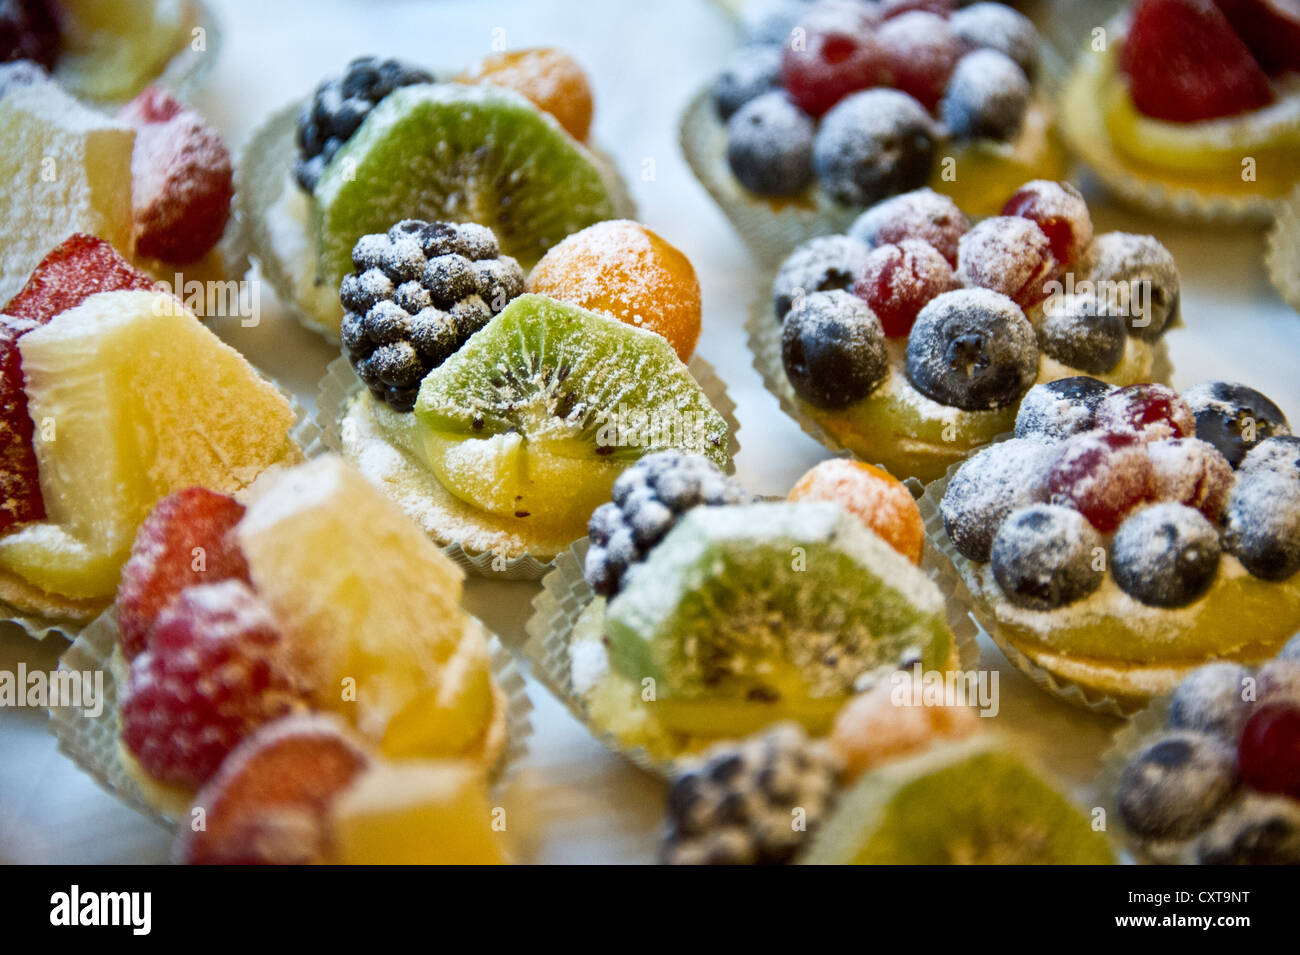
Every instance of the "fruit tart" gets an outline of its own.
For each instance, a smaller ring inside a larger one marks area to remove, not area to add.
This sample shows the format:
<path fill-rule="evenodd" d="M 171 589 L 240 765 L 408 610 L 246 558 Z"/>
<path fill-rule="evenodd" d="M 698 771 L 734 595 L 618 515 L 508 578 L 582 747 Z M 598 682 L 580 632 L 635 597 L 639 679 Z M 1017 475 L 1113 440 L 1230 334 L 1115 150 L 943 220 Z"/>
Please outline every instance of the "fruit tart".
<path fill-rule="evenodd" d="M 216 56 L 217 31 L 207 4 L 196 0 L 10 0 L 0 12 L 0 62 L 28 60 L 53 73 L 61 84 L 79 98 L 104 104 L 123 103 L 156 82 L 171 90 L 189 90 Z"/>
<path fill-rule="evenodd" d="M 104 239 L 76 233 L 49 253 L 0 316 L 0 410 L 0 472 L 4 487 L 0 521 L 0 601 L 8 615 L 40 619 L 67 631 L 89 621 L 111 601 L 138 526 L 160 498 L 195 483 L 228 494 L 246 488 L 264 470 L 302 457 L 290 433 L 296 417 L 287 399 L 240 355 L 210 332 L 175 298 L 154 288 L 153 279 L 130 266 Z"/>
<path fill-rule="evenodd" d="M 857 694 L 838 712 L 828 739 L 810 738 L 798 724 L 785 723 L 736 742 L 722 742 L 680 764 L 671 786 L 658 859 L 665 864 L 1109 864 L 1115 860 L 1105 836 L 1092 830 L 1087 816 L 995 733 L 982 731 L 977 711 L 963 704 L 922 703 L 912 674 L 903 671 Z"/>
<path fill-rule="evenodd" d="M 585 533 L 587 517 L 608 495 L 617 476 L 645 453 L 670 448 L 699 452 L 726 468 L 734 451 L 733 427 L 710 403 L 721 391 L 707 364 L 690 360 L 700 328 L 699 283 L 687 257 L 642 225 L 618 220 L 599 223 L 562 240 L 536 265 L 526 284 L 518 261 L 502 252 L 493 231 L 478 224 L 403 220 L 384 233 L 362 236 L 340 288 L 344 360 L 325 377 L 318 406 L 328 439 L 461 563 L 491 575 L 537 579 L 554 556 Z M 708 395 L 693 375 L 710 384 Z"/>
<path fill-rule="evenodd" d="M 1086 202 L 1070 184 L 1038 180 L 1021 185 L 996 215 L 972 224 L 951 199 L 927 188 L 902 194 L 866 210 L 845 234 L 819 236 L 796 248 L 775 271 L 770 294 L 755 301 L 748 327 L 756 367 L 785 410 L 822 444 L 882 465 L 899 476 L 929 481 L 1013 426 L 1021 399 L 1034 383 L 1085 373 L 1119 384 L 1166 379 L 1171 373 L 1163 334 L 1180 321 L 1179 275 L 1171 254 L 1154 237 L 1115 232 L 1095 235 Z"/>
<path fill-rule="evenodd" d="M 17 292 L 45 253 L 75 231 L 100 236 L 138 267 L 158 277 L 201 318 L 240 305 L 238 297 L 231 303 L 227 285 L 216 281 L 242 277 L 247 263 L 232 223 L 233 172 L 230 155 L 219 134 L 199 115 L 159 87 L 148 87 L 111 117 L 81 104 L 30 62 L 0 65 L 0 173 L 13 185 L 0 200 L 0 292 L 5 301 Z M 217 297 L 208 290 L 219 287 L 223 293 Z"/>
<path fill-rule="evenodd" d="M 1171 692 L 1155 701 L 1117 734 L 1113 750 L 1106 755 L 1102 784 L 1130 848 L 1140 861 L 1159 864 L 1254 865 L 1300 865 L 1300 638 L 1293 638 L 1275 659 L 1255 669 L 1228 662 L 1211 663 L 1190 672 Z"/>
<path fill-rule="evenodd" d="M 1250 220 L 1267 222 L 1272 216 L 1272 202 L 1288 193 L 1300 171 L 1300 7 L 1272 0 L 1138 0 L 1128 12 L 1105 27 L 1104 43 L 1094 37 L 1077 62 L 1065 86 L 1062 101 L 1063 131 L 1072 149 L 1121 197 L 1158 212 L 1192 220 Z"/>
<path fill-rule="evenodd" d="M 381 855 L 370 830 L 395 838 L 399 825 L 442 813 L 445 825 L 458 813 L 484 807 L 483 781 L 499 769 L 508 743 L 508 713 L 518 735 L 521 703 L 509 700 L 485 629 L 459 606 L 463 575 L 394 505 L 337 456 L 329 455 L 261 478 L 241 499 L 195 486 L 164 497 L 141 526 L 122 576 L 114 614 L 100 618 L 110 646 L 81 639 L 76 650 L 105 654 L 115 687 L 114 746 L 82 754 L 82 762 L 124 794 L 181 826 L 177 852 L 183 861 L 339 861 L 368 861 Z M 86 733 L 79 716 L 54 720 L 64 742 Z M 465 835 L 466 845 L 487 829 L 487 812 Z M 206 828 L 183 825 L 202 814 Z M 390 837 L 384 851 L 402 851 Z"/>
<path fill-rule="evenodd" d="M 309 326 L 337 341 L 344 312 L 337 299 L 339 283 L 352 268 L 351 251 L 359 239 L 407 218 L 480 223 L 494 230 L 505 252 L 530 268 L 555 243 L 586 226 L 631 211 L 624 186 L 609 162 L 584 143 L 591 117 L 591 88 L 572 57 L 555 48 L 503 52 L 460 74 L 436 77 L 428 70 L 395 60 L 363 57 L 351 61 L 341 75 L 325 78 L 308 99 L 276 113 L 253 137 L 240 163 L 240 207 L 248 223 L 252 253 L 279 296 Z"/>
<path fill-rule="evenodd" d="M 535 602 L 526 649 L 536 673 L 608 746 L 649 768 L 663 772 L 675 760 L 720 739 L 740 737 L 782 720 L 796 720 L 814 734 L 825 735 L 838 708 L 866 682 L 915 662 L 928 671 L 950 669 L 960 656 L 939 591 L 917 566 L 920 520 L 915 503 L 903 485 L 883 472 L 847 462 L 817 469 L 800 482 L 789 501 L 758 501 L 704 457 L 662 451 L 641 459 L 614 482 L 611 499 L 591 514 L 589 541 L 581 541 L 559 559 Z"/>
<path fill-rule="evenodd" d="M 1021 405 L 1013 437 L 987 447 L 927 488 L 922 504 L 935 568 L 1009 657 L 1046 689 L 1102 712 L 1130 712 L 1175 686 L 1188 672 L 1211 660 L 1248 664 L 1270 658 L 1300 625 L 1300 445 L 1279 407 L 1245 384 L 1204 382 L 1179 394 L 1164 385 L 1141 384 L 1120 388 L 1083 376 L 1034 386 Z"/>
<path fill-rule="evenodd" d="M 681 143 L 691 168 L 761 260 L 771 264 L 811 237 L 844 230 L 862 210 L 889 197 L 928 185 L 952 197 L 974 214 L 996 214 L 1007 194 L 1026 179 L 1062 177 L 1066 158 L 1056 135 L 1050 101 L 1038 87 L 1040 42 L 1032 22 L 1006 5 L 985 2 L 954 11 L 948 2 L 917 4 L 824 0 L 795 6 L 795 16 L 764 23 L 758 35 L 735 51 L 713 83 L 694 98 L 681 121 Z"/>
<path fill-rule="evenodd" d="M 1286 200 L 1277 206 L 1275 222 L 1269 233 L 1265 263 L 1271 282 L 1282 298 L 1293 308 L 1300 312 L 1300 185 Z"/>

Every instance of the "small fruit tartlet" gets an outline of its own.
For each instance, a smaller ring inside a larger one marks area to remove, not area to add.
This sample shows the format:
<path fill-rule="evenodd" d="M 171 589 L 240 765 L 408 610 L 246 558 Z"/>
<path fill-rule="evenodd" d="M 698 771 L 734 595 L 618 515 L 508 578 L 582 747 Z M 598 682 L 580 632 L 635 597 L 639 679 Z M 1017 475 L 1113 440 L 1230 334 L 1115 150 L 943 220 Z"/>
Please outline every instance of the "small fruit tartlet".
<path fill-rule="evenodd" d="M 1110 864 L 1116 860 L 1105 836 L 1093 830 L 1086 815 L 994 733 L 982 732 L 976 710 L 963 704 L 921 703 L 914 694 L 913 675 L 902 671 L 858 693 L 838 712 L 828 739 L 810 738 L 799 724 L 785 723 L 736 742 L 722 742 L 680 764 L 671 786 L 659 858 L 665 864 L 700 865 L 773 864 Z"/>
<path fill-rule="evenodd" d="M 1178 394 L 1166 386 L 1145 384 L 1118 388 L 1084 376 L 1035 386 L 1022 403 L 1013 438 L 988 446 L 927 489 L 922 504 L 937 569 L 1009 657 L 1043 686 L 1078 704 L 1110 712 L 1130 712 L 1173 687 L 1191 670 L 1212 659 L 1250 663 L 1270 658 L 1300 624 L 1300 439 L 1292 436 L 1283 412 L 1264 395 L 1239 383 L 1205 382 Z"/>
<path fill-rule="evenodd" d="M 352 254 L 353 269 L 341 282 L 343 353 L 350 370 L 334 366 L 323 383 L 319 407 L 344 456 L 402 506 L 435 541 L 449 548 L 456 559 L 480 571 L 537 578 L 554 556 L 584 534 L 591 511 L 608 497 L 617 476 L 642 455 L 670 448 L 701 453 L 725 469 L 735 448 L 731 428 L 687 367 L 700 332 L 699 280 L 685 255 L 640 224 L 617 220 L 598 223 L 563 240 L 541 259 L 526 282 L 518 261 L 502 253 L 492 230 L 477 224 L 403 220 L 384 233 L 361 237 Z M 691 366 L 707 381 L 712 371 L 699 361 Z"/>
<path fill-rule="evenodd" d="M 770 294 L 754 303 L 748 330 L 756 367 L 783 407 L 808 433 L 835 452 L 845 449 L 900 476 L 929 481 L 1013 426 L 1021 399 L 1034 383 L 1085 373 L 1119 384 L 1166 379 L 1171 371 L 1162 335 L 1179 321 L 1179 276 L 1171 254 L 1154 237 L 1115 232 L 1095 235 L 1085 200 L 1070 184 L 1037 180 L 1022 185 L 995 215 L 972 226 L 951 198 L 925 188 L 886 200 L 863 213 L 845 234 L 816 237 L 799 246 L 776 270 Z"/>
<path fill-rule="evenodd" d="M 863 208 L 927 184 L 955 199 L 974 214 L 996 214 L 1005 196 L 1025 179 L 1062 177 L 1066 158 L 1055 131 L 1049 101 L 1036 87 L 1040 42 L 1032 22 L 1009 7 L 986 1 L 956 11 L 945 1 L 916 4 L 821 0 L 808 5 L 791 4 L 793 15 L 762 23 L 760 32 L 735 52 L 713 84 L 695 97 L 681 121 L 681 143 L 692 169 L 762 261 L 773 262 L 810 237 L 844 230 Z"/>
<path fill-rule="evenodd" d="M 200 487 L 184 488 L 161 500 L 141 526 L 120 579 L 108 668 L 114 680 L 116 747 L 97 756 L 120 767 L 146 806 L 178 825 L 177 857 L 184 862 L 377 862 L 389 854 L 444 862 L 494 846 L 483 785 L 499 768 L 508 743 L 507 695 L 497 680 L 488 633 L 459 606 L 463 574 L 387 499 L 337 456 L 327 455 L 259 479 L 242 500 Z M 466 832 L 447 835 L 447 845 L 402 846 L 401 829 L 412 839 L 464 821 Z"/>
<path fill-rule="evenodd" d="M 1194 220 L 1271 220 L 1273 201 L 1285 195 L 1296 181 L 1300 167 L 1300 10 L 1294 4 L 1249 0 L 1138 0 L 1127 14 L 1111 23 L 1101 49 L 1095 39 L 1079 58 L 1065 86 L 1062 101 L 1063 131 L 1072 149 L 1121 197 L 1156 211 Z"/>
<path fill-rule="evenodd" d="M 1281 297 L 1293 308 L 1300 312 L 1300 186 L 1296 187 L 1288 199 L 1277 206 L 1275 222 L 1268 236 L 1265 263 L 1271 281 Z"/>
<path fill-rule="evenodd" d="M 1229 662 L 1215 662 L 1192 671 L 1170 694 L 1155 701 L 1117 734 L 1114 748 L 1106 757 L 1102 780 L 1130 849 L 1140 861 L 1158 864 L 1254 865 L 1300 865 L 1300 640 L 1297 636 L 1286 645 L 1277 658 L 1254 670 Z"/>
<path fill-rule="evenodd" d="M 124 103 L 150 84 L 159 83 L 169 89 L 182 89 L 192 84 L 214 57 L 217 34 L 208 5 L 197 0 L 10 0 L 0 11 L 0 62 L 27 60 L 53 73 L 61 84 L 79 98 L 100 103 Z"/>
<path fill-rule="evenodd" d="M 787 502 L 758 501 L 704 457 L 662 451 L 643 458 L 614 481 L 612 499 L 591 514 L 589 537 L 563 555 L 535 602 L 526 649 L 540 678 L 607 744 L 642 765 L 662 771 L 675 760 L 716 740 L 740 737 L 781 720 L 796 720 L 814 734 L 827 734 L 836 711 L 865 682 L 916 662 L 930 672 L 955 666 L 960 655 L 938 590 L 918 567 L 921 527 L 919 512 L 908 490 L 886 473 L 847 461 L 827 462 L 800 481 Z"/>
<path fill-rule="evenodd" d="M 337 297 L 339 283 L 352 268 L 351 253 L 358 240 L 408 218 L 480 223 L 494 230 L 505 252 L 529 267 L 562 238 L 596 222 L 631 212 L 622 182 L 610 164 L 584 143 L 592 112 L 591 90 L 581 68 L 563 51 L 547 48 L 502 53 L 457 76 L 438 83 L 431 72 L 399 61 L 365 57 L 351 61 L 341 76 L 327 77 L 309 98 L 276 114 L 253 137 L 240 164 L 240 204 L 248 224 L 251 251 L 281 299 L 309 326 L 337 341 L 343 316 Z"/>
<path fill-rule="evenodd" d="M 288 400 L 241 356 L 200 323 L 177 298 L 155 289 L 153 279 L 132 267 L 102 239 L 77 233 L 49 253 L 0 316 L 0 477 L 3 505 L 0 509 L 0 602 L 6 614 L 43 620 L 64 630 L 87 622 L 111 601 L 138 526 L 160 498 L 197 483 L 221 493 L 237 493 L 270 466 L 295 462 L 302 455 L 290 432 L 296 418 Z"/>
<path fill-rule="evenodd" d="M 233 189 L 232 158 L 218 133 L 200 115 L 160 88 L 148 87 L 111 117 L 77 102 L 35 64 L 21 62 L 0 65 L 0 175 L 13 185 L 0 196 L 0 299 L 9 300 L 23 285 L 46 252 L 76 231 L 99 236 L 135 265 L 162 280 L 201 318 L 214 296 L 192 293 L 195 285 L 210 280 L 242 276 L 247 263 L 231 221 Z"/>

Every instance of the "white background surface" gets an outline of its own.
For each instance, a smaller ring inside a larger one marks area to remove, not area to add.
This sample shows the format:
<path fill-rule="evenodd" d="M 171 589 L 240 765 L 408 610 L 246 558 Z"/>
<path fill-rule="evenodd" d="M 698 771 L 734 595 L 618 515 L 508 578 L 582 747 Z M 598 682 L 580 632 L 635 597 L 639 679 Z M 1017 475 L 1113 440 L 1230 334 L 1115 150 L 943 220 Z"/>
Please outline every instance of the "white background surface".
<path fill-rule="evenodd" d="M 752 370 L 742 328 L 748 302 L 762 290 L 758 269 L 680 157 L 676 132 L 678 111 L 735 42 L 731 24 L 707 0 L 609 0 L 565 3 L 558 0 L 502 0 L 498 2 L 361 0 L 215 0 L 225 27 L 220 59 L 196 104 L 237 146 L 269 112 L 309 92 L 319 80 L 361 53 L 396 55 L 439 69 L 458 69 L 489 52 L 495 29 L 504 30 L 507 46 L 558 45 L 578 56 L 597 91 L 594 138 L 614 154 L 639 204 L 640 218 L 690 255 L 703 284 L 705 315 L 699 350 L 728 384 L 742 425 L 738 475 L 754 492 L 780 494 L 825 453 L 781 413 Z M 1279 300 L 1262 269 L 1262 233 L 1182 229 L 1108 204 L 1092 194 L 1096 228 L 1154 233 L 1171 248 L 1183 273 L 1185 328 L 1168 336 L 1180 387 L 1208 377 L 1246 380 L 1274 398 L 1295 422 L 1300 422 L 1300 318 Z M 643 862 L 651 859 L 664 796 L 662 784 L 607 753 L 539 686 L 530 682 L 535 731 L 524 772 L 511 797 L 510 829 L 525 842 L 520 856 L 543 862 Z M 0 710 L 0 862 L 165 862 L 169 837 L 162 829 L 114 801 L 57 751 L 41 710 Z M 1084 797 L 1114 724 L 1056 703 L 1029 686 L 992 648 L 985 648 L 983 664 L 1002 670 L 1002 714 L 992 723 L 1017 737 Z M 334 349 L 293 324 L 263 289 L 262 324 L 253 330 L 217 323 L 218 331 L 270 375 L 308 401 Z M 518 645 L 536 585 L 471 580 L 468 604 L 513 647 Z M 0 635 L 0 668 L 54 668 L 61 647 L 53 639 L 40 645 L 6 627 Z"/>

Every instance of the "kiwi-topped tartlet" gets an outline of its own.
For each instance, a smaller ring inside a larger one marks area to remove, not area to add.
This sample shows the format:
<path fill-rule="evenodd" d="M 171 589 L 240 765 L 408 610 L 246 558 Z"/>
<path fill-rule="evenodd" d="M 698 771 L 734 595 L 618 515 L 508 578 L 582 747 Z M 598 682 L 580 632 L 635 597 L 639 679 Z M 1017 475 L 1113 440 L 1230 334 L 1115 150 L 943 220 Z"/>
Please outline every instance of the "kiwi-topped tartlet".
<path fill-rule="evenodd" d="M 1161 385 L 1113 386 L 1082 376 L 1036 386 L 1022 403 L 1014 437 L 984 449 L 927 489 L 922 505 L 938 568 L 1009 657 L 1045 687 L 1078 704 L 1111 711 L 1131 711 L 1174 686 L 1189 670 L 1211 660 L 1257 661 L 1271 657 L 1300 624 L 1300 446 L 1278 406 L 1246 385 L 1206 382 L 1179 394 Z"/>
<path fill-rule="evenodd" d="M 480 223 L 492 227 L 506 252 L 529 267 L 556 242 L 586 226 L 630 211 L 630 202 L 616 172 L 583 143 L 591 113 L 591 93 L 579 66 L 560 50 L 511 51 L 489 59 L 472 72 L 439 83 L 427 70 L 396 61 L 365 57 L 352 61 L 341 76 L 325 79 L 311 97 L 274 115 L 252 138 L 240 165 L 239 192 L 253 253 L 282 300 L 308 325 L 336 340 L 343 313 L 335 296 L 357 239 L 406 218 Z"/>
<path fill-rule="evenodd" d="M 895 197 L 867 210 L 846 234 L 816 237 L 798 248 L 781 264 L 772 281 L 771 298 L 756 301 L 748 328 L 756 366 L 785 409 L 824 445 L 883 465 L 899 476 L 930 480 L 1013 426 L 1021 398 L 1034 383 L 1086 372 L 1117 384 L 1166 379 L 1170 372 L 1163 334 L 1179 320 L 1179 275 L 1170 253 L 1153 237 L 1114 232 L 1095 236 L 1085 201 L 1070 184 L 1035 180 L 1020 187 L 997 215 L 972 225 L 952 200 L 927 189 Z"/>

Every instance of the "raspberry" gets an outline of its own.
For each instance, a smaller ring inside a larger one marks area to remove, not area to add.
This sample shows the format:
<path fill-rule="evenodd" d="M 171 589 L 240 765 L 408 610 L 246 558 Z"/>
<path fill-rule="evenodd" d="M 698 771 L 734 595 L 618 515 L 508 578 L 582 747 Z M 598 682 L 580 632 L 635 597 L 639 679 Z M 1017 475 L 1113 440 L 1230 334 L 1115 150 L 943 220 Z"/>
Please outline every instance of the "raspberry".
<path fill-rule="evenodd" d="M 934 296 L 959 288 L 961 283 L 944 257 L 928 243 L 917 239 L 905 239 L 897 244 L 882 244 L 873 249 L 853 287 L 854 293 L 868 304 L 878 317 L 886 335 L 892 338 L 903 338 L 908 335 L 919 312 Z"/>
<path fill-rule="evenodd" d="M 970 229 L 969 222 L 952 199 L 928 188 L 923 188 L 896 196 L 878 203 L 859 216 L 850 229 L 849 235 L 870 246 L 889 243 L 898 243 L 905 239 L 917 239 L 930 243 L 953 267 L 957 265 L 960 238 Z"/>
<path fill-rule="evenodd" d="M 884 55 L 875 35 L 873 15 L 862 4 L 835 0 L 814 6 L 797 25 L 796 31 L 802 31 L 803 43 L 801 49 L 789 42 L 783 54 L 782 81 L 794 102 L 805 112 L 819 118 L 848 94 L 884 83 L 887 77 Z"/>
<path fill-rule="evenodd" d="M 1025 184 L 1008 200 L 1002 211 L 1003 216 L 1020 216 L 1034 221 L 1049 239 L 1053 255 L 1062 266 L 1072 264 L 1092 242 L 1093 228 L 1086 202 L 1076 188 L 1068 183 L 1036 180 Z"/>
<path fill-rule="evenodd" d="M 1233 28 L 1250 49 L 1254 57 L 1271 76 L 1290 71 L 1300 71 L 1300 6 L 1290 0 L 1215 0 L 1215 4 L 1224 14 Z"/>
<path fill-rule="evenodd" d="M 954 69 L 963 52 L 957 37 L 943 16 L 921 10 L 913 10 L 887 19 L 877 32 L 877 39 L 883 53 L 883 59 L 893 87 L 910 95 L 932 112 L 941 99 Z"/>
<path fill-rule="evenodd" d="M 211 777 L 233 748 L 259 726 L 306 706 L 307 686 L 290 666 L 284 646 L 269 612 L 247 584 L 237 580 L 190 586 L 160 613 L 152 630 L 149 649 L 134 659 L 120 711 L 123 742 L 145 771 L 160 782 L 194 789 Z"/>
<path fill-rule="evenodd" d="M 1059 275 L 1060 267 L 1047 236 L 1033 221 L 1017 216 L 997 216 L 984 219 L 961 238 L 958 256 L 958 273 L 966 283 L 995 291 L 1007 296 L 1026 310 L 1045 299 L 1050 293 L 1049 283 Z"/>
<path fill-rule="evenodd" d="M 341 326 L 343 353 L 372 394 L 398 411 L 412 410 L 421 381 L 524 289 L 523 273 L 515 259 L 500 255 L 497 241 L 491 230 L 479 225 L 403 220 L 383 234 L 364 235 L 355 245 L 352 256 L 356 271 L 345 276 L 340 287 L 340 300 L 345 310 Z"/>
<path fill-rule="evenodd" d="M 1300 799 L 1300 706 L 1283 703 L 1267 703 L 1258 707 L 1245 724 L 1238 748 L 1238 769 L 1243 783 L 1261 792 L 1283 794 L 1295 799 Z"/>
<path fill-rule="evenodd" d="M 1051 502 L 1074 507 L 1098 530 L 1104 533 L 1114 530 L 1128 513 L 1150 497 L 1152 464 L 1144 446 L 1105 432 L 1093 431 L 1075 436 L 1062 443 L 1048 472 L 1047 483 Z"/>
<path fill-rule="evenodd" d="M 1099 404 L 1096 415 L 1096 427 L 1116 434 L 1142 441 L 1151 441 L 1174 437 L 1189 437 L 1194 435 L 1196 426 L 1194 415 L 1185 400 L 1167 386 L 1147 383 L 1128 386 L 1110 393 Z"/>
<path fill-rule="evenodd" d="M 48 0 L 10 0 L 0 5 L 0 62 L 24 60 L 33 61 L 48 70 L 53 69 L 61 47 L 61 32 L 58 21 Z"/>
<path fill-rule="evenodd" d="M 392 59 L 381 61 L 373 57 L 361 57 L 349 63 L 342 77 L 331 78 L 322 82 L 300 112 L 297 129 L 297 142 L 300 154 L 295 165 L 295 177 L 304 190 L 312 191 L 321 174 L 337 152 L 356 131 L 369 113 L 384 97 L 399 87 L 434 82 L 434 77 L 425 71 Z"/>
<path fill-rule="evenodd" d="M 230 532 L 242 517 L 245 507 L 231 497 L 199 487 L 177 491 L 160 501 L 138 529 L 117 595 L 117 610 L 121 649 L 128 660 L 133 660 L 148 647 L 149 632 L 160 612 L 184 589 L 196 583 L 215 583 L 227 579 L 250 580 L 246 560 Z"/>

